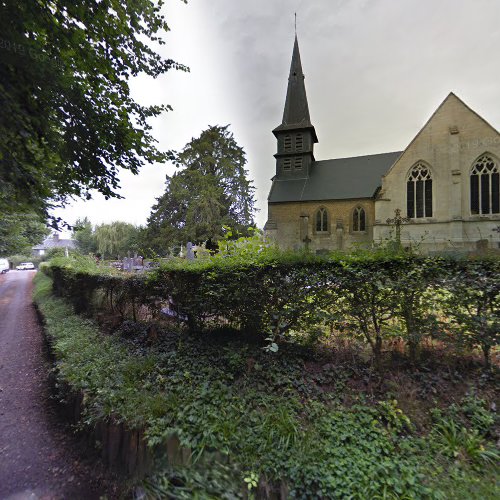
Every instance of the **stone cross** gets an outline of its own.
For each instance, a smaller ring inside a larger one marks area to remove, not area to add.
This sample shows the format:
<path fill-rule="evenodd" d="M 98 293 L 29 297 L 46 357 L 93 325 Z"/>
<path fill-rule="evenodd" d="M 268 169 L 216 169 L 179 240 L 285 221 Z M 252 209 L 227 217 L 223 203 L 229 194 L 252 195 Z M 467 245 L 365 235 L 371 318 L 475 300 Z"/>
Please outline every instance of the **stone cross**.
<path fill-rule="evenodd" d="M 396 230 L 395 238 L 397 243 L 400 244 L 401 242 L 401 225 L 409 222 L 410 220 L 409 218 L 401 216 L 401 211 L 399 208 L 395 209 L 395 217 L 393 218 L 387 218 L 386 223 L 390 225 L 394 225 Z"/>
<path fill-rule="evenodd" d="M 122 267 L 124 271 L 128 272 L 132 272 L 133 270 L 132 263 L 132 259 L 129 257 L 124 257 Z"/>
<path fill-rule="evenodd" d="M 307 234 L 303 240 L 304 244 L 305 242 L 305 248 L 307 252 L 309 249 L 309 245 L 312 241 Z"/>

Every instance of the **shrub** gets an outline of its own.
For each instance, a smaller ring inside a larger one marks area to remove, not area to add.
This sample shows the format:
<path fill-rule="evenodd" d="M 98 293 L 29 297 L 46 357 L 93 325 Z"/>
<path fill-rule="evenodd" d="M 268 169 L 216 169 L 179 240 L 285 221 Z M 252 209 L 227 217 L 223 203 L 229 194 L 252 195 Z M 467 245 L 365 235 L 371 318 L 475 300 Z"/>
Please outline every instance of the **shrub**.
<path fill-rule="evenodd" d="M 259 339 L 267 339 L 270 349 L 275 351 L 291 332 L 310 332 L 328 324 L 353 336 L 361 337 L 371 349 L 376 366 L 380 368 L 384 341 L 400 335 L 407 344 L 411 362 L 417 363 L 418 349 L 422 339 L 436 333 L 438 317 L 445 313 L 446 327 L 454 332 L 454 338 L 468 347 L 481 347 L 488 367 L 491 349 L 498 345 L 499 333 L 500 269 L 499 260 L 466 260 L 460 261 L 421 257 L 403 253 L 367 252 L 319 257 L 310 254 L 284 253 L 256 242 L 243 247 L 233 246 L 213 257 L 191 261 L 172 259 L 146 274 L 131 277 L 95 264 L 91 259 L 74 256 L 69 259 L 53 259 L 49 271 L 54 280 L 55 290 L 72 301 L 78 312 L 98 313 L 103 310 L 133 320 L 159 318 L 161 309 L 167 307 L 173 309 L 178 319 L 185 320 L 191 332 L 226 330 L 245 332 Z"/>

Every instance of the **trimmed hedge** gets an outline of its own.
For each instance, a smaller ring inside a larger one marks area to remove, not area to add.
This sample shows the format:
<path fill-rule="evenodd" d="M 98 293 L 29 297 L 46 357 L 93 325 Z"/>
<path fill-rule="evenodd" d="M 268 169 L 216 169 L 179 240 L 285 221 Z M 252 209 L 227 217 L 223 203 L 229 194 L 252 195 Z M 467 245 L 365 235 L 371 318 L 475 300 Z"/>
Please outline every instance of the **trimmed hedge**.
<path fill-rule="evenodd" d="M 436 325 L 464 332 L 472 328 L 464 316 L 484 317 L 491 331 L 486 335 L 475 335 L 475 345 L 491 348 L 498 344 L 498 322 L 500 307 L 500 260 L 493 258 L 455 259 L 398 254 L 360 252 L 352 255 L 340 255 L 323 258 L 305 254 L 272 254 L 250 259 L 229 256 L 191 262 L 172 261 L 145 275 L 131 276 L 97 268 L 76 259 L 55 259 L 46 270 L 53 278 L 55 292 L 71 300 L 77 312 L 86 312 L 93 315 L 102 313 L 135 320 L 158 320 L 163 309 L 169 309 L 171 315 L 185 321 L 190 331 L 197 332 L 231 329 L 268 339 L 274 345 L 292 330 L 306 330 L 313 325 L 325 325 L 359 335 L 371 346 L 376 359 L 380 359 L 383 338 L 390 332 L 399 333 L 407 342 L 411 353 L 415 354 L 421 339 L 437 330 Z"/>

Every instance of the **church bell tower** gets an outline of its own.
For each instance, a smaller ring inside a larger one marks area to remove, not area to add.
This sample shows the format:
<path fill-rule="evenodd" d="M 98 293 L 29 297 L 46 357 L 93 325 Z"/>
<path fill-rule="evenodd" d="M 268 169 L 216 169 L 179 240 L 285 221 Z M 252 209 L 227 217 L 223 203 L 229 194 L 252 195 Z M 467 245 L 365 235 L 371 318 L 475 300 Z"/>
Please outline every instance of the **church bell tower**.
<path fill-rule="evenodd" d="M 308 177 L 314 157 L 313 151 L 314 143 L 318 142 L 314 126 L 311 124 L 306 93 L 297 37 L 295 36 L 293 51 L 282 123 L 272 131 L 277 140 L 276 167 L 276 178 L 281 179 L 291 179 Z"/>

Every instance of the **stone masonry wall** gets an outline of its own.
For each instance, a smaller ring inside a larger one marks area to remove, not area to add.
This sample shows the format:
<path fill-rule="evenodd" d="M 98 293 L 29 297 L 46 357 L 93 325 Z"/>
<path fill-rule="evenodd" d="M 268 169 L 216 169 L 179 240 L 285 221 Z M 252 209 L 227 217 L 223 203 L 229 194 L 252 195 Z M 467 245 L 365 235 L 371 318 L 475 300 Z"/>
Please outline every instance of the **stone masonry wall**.
<path fill-rule="evenodd" d="M 344 200 L 282 203 L 270 204 L 268 217 L 275 225 L 277 229 L 265 231 L 269 237 L 277 242 L 281 248 L 298 250 L 304 248 L 306 236 L 311 240 L 308 245 L 312 251 L 343 249 L 351 247 L 357 244 L 365 245 L 370 243 L 373 237 L 374 203 L 373 199 L 360 199 L 358 200 Z M 366 215 L 366 231 L 357 233 L 352 231 L 352 224 L 353 210 L 357 207 L 364 208 Z M 316 213 L 321 208 L 326 208 L 328 215 L 328 233 L 317 233 L 315 229 Z"/>

